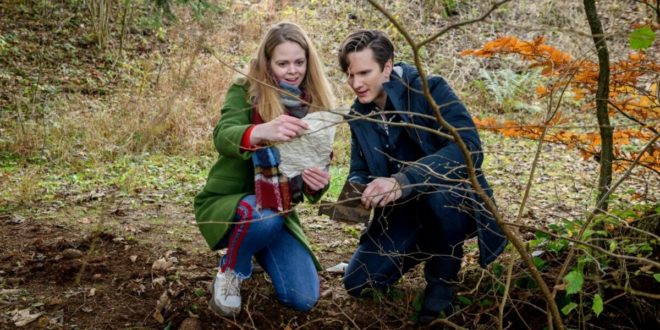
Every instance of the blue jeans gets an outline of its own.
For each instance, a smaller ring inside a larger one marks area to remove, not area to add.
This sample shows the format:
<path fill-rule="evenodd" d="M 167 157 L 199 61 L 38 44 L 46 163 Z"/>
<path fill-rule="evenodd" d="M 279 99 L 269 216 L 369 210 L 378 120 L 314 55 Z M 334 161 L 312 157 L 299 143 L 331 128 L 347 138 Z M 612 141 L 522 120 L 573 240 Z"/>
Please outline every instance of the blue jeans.
<path fill-rule="evenodd" d="M 304 245 L 289 233 L 284 225 L 284 217 L 268 208 L 257 212 L 255 195 L 250 195 L 242 199 L 238 207 L 232 228 L 223 238 L 220 244 L 227 247 L 227 251 L 220 261 L 220 266 L 223 271 L 232 270 L 242 279 L 250 278 L 252 271 L 252 257 L 254 256 L 271 278 L 278 300 L 285 305 L 300 311 L 308 311 L 315 305 L 319 298 L 319 278 L 312 257 Z"/>
<path fill-rule="evenodd" d="M 458 209 L 465 196 L 457 196 L 455 192 L 444 190 L 424 195 L 401 204 L 376 210 L 375 219 L 361 240 L 346 269 L 344 280 L 344 285 L 350 295 L 359 296 L 366 287 L 381 291 L 393 284 L 410 269 L 421 262 L 425 262 L 424 271 L 426 281 L 430 284 L 447 284 L 455 281 L 460 267 L 463 254 L 463 241 L 475 232 L 475 223 L 470 214 Z"/>

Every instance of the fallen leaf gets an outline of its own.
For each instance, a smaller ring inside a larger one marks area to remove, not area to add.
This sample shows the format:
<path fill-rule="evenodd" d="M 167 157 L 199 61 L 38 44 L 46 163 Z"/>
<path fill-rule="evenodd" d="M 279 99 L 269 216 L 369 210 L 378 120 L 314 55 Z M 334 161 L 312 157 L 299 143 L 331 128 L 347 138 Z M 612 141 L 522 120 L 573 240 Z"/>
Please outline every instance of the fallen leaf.
<path fill-rule="evenodd" d="M 181 324 L 180 323 L 179 330 L 201 330 L 202 328 L 202 324 L 200 320 L 198 318 L 194 317 L 188 317 L 190 318 L 186 318 Z"/>
<path fill-rule="evenodd" d="M 9 313 L 12 313 L 11 321 L 14 322 L 15 326 L 20 327 L 24 326 L 36 320 L 43 314 L 42 312 L 34 314 L 30 314 L 30 310 L 31 309 L 27 308 L 22 310 L 15 310 Z"/>
<path fill-rule="evenodd" d="M 21 216 L 17 215 L 13 215 L 11 220 L 9 220 L 9 223 L 14 224 L 23 224 L 21 223 L 25 222 L 25 218 Z"/>
<path fill-rule="evenodd" d="M 152 281 L 153 284 L 161 285 L 161 286 L 166 282 L 166 278 L 163 276 L 159 276 L 161 277 L 154 278 Z"/>
<path fill-rule="evenodd" d="M 166 270 L 172 267 L 172 263 L 166 260 L 164 259 L 166 258 L 162 258 L 157 260 L 152 264 L 152 270 L 155 271 Z"/>
<path fill-rule="evenodd" d="M 1 290 L 0 291 L 0 296 L 10 296 L 19 294 L 21 291 L 21 289 L 3 289 Z"/>
<path fill-rule="evenodd" d="M 161 295 L 157 303 L 157 304 L 156 308 L 153 314 L 154 319 L 160 323 L 164 323 L 164 318 L 162 314 L 162 311 L 168 307 L 170 303 L 170 299 L 167 290 L 165 290 Z"/>
<path fill-rule="evenodd" d="M 154 319 L 158 322 L 162 324 L 163 322 L 164 324 L 164 318 L 160 311 L 156 310 L 153 314 Z"/>
<path fill-rule="evenodd" d="M 44 328 L 50 324 L 51 323 L 51 319 L 50 318 L 46 316 L 41 316 L 43 317 L 38 318 L 38 322 L 37 323 L 38 327 L 43 328 Z"/>
<path fill-rule="evenodd" d="M 125 210 L 118 208 L 110 212 L 112 214 L 119 217 L 123 217 L 127 215 L 127 212 Z"/>
<path fill-rule="evenodd" d="M 332 295 L 333 289 L 331 288 L 329 289 L 328 289 L 322 292 L 321 295 L 322 298 L 326 298 Z"/>
<path fill-rule="evenodd" d="M 63 250 L 62 254 L 65 259 L 77 259 L 82 257 L 84 255 L 83 254 L 80 250 L 71 248 L 70 248 Z"/>

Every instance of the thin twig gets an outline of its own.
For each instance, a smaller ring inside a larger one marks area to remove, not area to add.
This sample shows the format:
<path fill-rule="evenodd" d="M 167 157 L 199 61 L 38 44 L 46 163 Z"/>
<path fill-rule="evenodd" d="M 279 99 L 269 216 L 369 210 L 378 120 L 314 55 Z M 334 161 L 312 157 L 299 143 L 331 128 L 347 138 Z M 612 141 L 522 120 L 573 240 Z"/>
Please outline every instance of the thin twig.
<path fill-rule="evenodd" d="M 615 289 L 623 290 L 626 293 L 637 296 L 658 300 L 660 300 L 660 294 L 648 293 L 649 292 L 640 291 L 633 289 L 629 287 L 623 287 L 621 286 L 604 283 L 604 286 Z"/>
<path fill-rule="evenodd" d="M 333 305 L 335 305 L 339 310 L 351 323 L 356 329 L 360 329 L 360 328 L 357 324 L 354 319 L 349 316 L 337 303 L 333 301 Z"/>
<path fill-rule="evenodd" d="M 650 126 L 649 125 L 626 113 L 621 109 L 613 102 L 610 100 L 607 102 L 621 114 L 625 117 L 632 121 L 633 121 L 638 124 L 644 128 L 651 130 L 653 133 L 658 134 L 658 132 L 654 127 Z"/>
<path fill-rule="evenodd" d="M 492 5 L 490 9 L 486 11 L 483 15 L 477 18 L 470 20 L 464 21 L 450 25 L 441 30 L 425 40 L 414 46 L 418 49 L 435 40 L 446 33 L 454 29 L 461 27 L 461 26 L 473 24 L 485 20 L 491 13 L 504 4 L 511 0 L 503 0 Z"/>
<path fill-rule="evenodd" d="M 510 287 L 512 275 L 512 271 L 515 260 L 511 260 L 508 267 L 507 272 L 507 277 L 505 286 L 504 291 L 502 297 L 502 302 L 500 303 L 499 310 L 499 324 L 498 329 L 501 330 L 503 329 L 504 315 L 504 306 L 505 308 L 507 298 L 509 294 Z"/>
<path fill-rule="evenodd" d="M 538 140 L 537 148 L 532 162 L 529 176 L 522 199 L 517 217 L 516 222 L 520 222 L 522 217 L 525 206 L 529 196 L 534 176 L 540 157 L 544 140 L 551 122 L 559 111 L 561 103 L 570 82 L 577 72 L 575 70 L 569 78 L 567 82 L 562 90 L 554 110 L 552 108 L 552 97 L 549 97 L 549 105 L 548 103 L 549 110 L 544 123 L 542 132 Z"/>
<path fill-rule="evenodd" d="M 467 328 L 462 327 L 446 319 L 441 318 L 437 318 L 432 322 L 428 325 L 431 326 L 439 324 L 440 324 L 454 328 L 454 329 L 467 330 Z"/>

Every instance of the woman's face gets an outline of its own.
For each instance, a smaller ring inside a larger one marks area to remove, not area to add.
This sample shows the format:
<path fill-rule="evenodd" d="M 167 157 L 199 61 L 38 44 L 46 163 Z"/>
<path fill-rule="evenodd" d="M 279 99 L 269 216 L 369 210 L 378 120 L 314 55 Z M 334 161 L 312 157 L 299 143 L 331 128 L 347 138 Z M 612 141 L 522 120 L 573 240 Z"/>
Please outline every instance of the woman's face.
<path fill-rule="evenodd" d="M 270 62 L 270 69 L 277 81 L 283 81 L 298 88 L 304 79 L 307 68 L 307 59 L 304 49 L 299 44 L 289 41 L 287 41 L 275 47 Z"/>

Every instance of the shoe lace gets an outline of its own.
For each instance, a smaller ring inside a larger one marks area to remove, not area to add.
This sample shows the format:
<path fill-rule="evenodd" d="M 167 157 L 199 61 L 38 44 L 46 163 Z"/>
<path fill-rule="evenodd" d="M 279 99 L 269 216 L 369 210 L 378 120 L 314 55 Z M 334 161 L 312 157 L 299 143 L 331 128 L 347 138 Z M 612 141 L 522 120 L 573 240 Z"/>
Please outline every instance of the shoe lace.
<path fill-rule="evenodd" d="M 225 274 L 225 280 L 221 284 L 220 289 L 222 294 L 228 296 L 240 296 L 240 286 L 241 280 L 237 277 L 235 273 L 231 271 L 227 271 Z"/>

